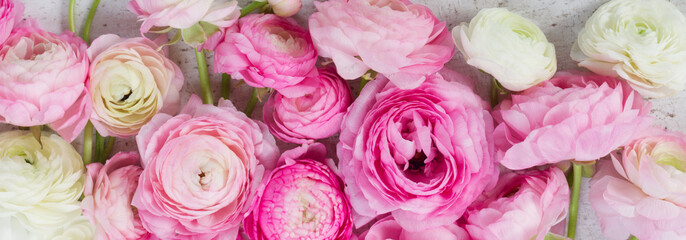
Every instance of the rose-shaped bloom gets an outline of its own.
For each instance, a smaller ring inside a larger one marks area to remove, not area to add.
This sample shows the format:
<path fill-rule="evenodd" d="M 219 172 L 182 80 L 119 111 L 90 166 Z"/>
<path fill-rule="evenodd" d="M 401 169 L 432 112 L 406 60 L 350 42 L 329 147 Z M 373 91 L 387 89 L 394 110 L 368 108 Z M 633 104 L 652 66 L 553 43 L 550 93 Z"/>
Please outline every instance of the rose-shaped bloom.
<path fill-rule="evenodd" d="M 465 230 L 455 224 L 450 224 L 430 229 L 415 232 L 411 232 L 403 229 L 393 218 L 389 216 L 379 220 L 372 225 L 369 230 L 360 235 L 360 240 L 466 240 L 471 239 Z"/>
<path fill-rule="evenodd" d="M 96 232 L 95 239 L 99 240 L 118 239 L 124 240 L 129 239 L 135 240 L 140 239 L 146 236 L 147 232 L 143 227 L 138 216 L 132 209 L 131 204 L 131 200 L 136 189 L 139 177 L 142 171 L 140 164 L 140 158 L 137 153 L 118 153 L 108 160 L 105 165 L 98 163 L 92 163 L 87 166 L 87 177 L 85 185 L 84 196 L 81 205 L 84 214 L 96 226 Z"/>
<path fill-rule="evenodd" d="M 518 94 L 513 95 L 499 104 L 493 114 L 497 124 L 494 135 L 498 158 L 505 167 L 516 170 L 549 163 L 555 163 L 567 160 L 590 161 L 604 157 L 612 151 L 636 138 L 640 132 L 651 124 L 653 118 L 649 116 L 650 104 L 644 101 L 639 94 L 632 90 L 630 86 L 613 78 L 591 74 L 562 72 L 552 79 Z"/>
<path fill-rule="evenodd" d="M 312 92 L 316 83 L 294 85 L 302 82 L 308 77 L 317 77 L 315 65 L 317 58 L 317 54 L 307 29 L 300 26 L 292 18 L 282 18 L 272 14 L 251 14 L 239 20 L 238 28 L 227 29 L 224 39 L 214 50 L 214 71 L 232 74 L 244 80 L 250 86 L 261 88 L 265 87 L 274 89 L 284 94 L 292 97 L 301 95 L 308 92 Z"/>
<path fill-rule="evenodd" d="M 468 64 L 480 69 L 496 78 L 506 89 L 513 91 L 522 91 L 551 78 L 557 70 L 557 63 L 554 45 L 548 41 L 543 32 L 534 23 L 527 19 L 503 8 L 489 8 L 481 10 L 469 23 L 463 23 L 453 29 L 452 33 L 455 43 Z"/>
<path fill-rule="evenodd" d="M 383 76 L 368 84 L 351 106 L 343 121 L 337 152 L 340 160 L 339 164 L 353 209 L 362 216 L 355 219 L 356 226 L 360 226 L 367 220 L 378 215 L 390 212 L 402 227 L 410 231 L 418 231 L 451 223 L 457 220 L 471 203 L 480 195 L 487 185 L 494 184 L 497 179 L 497 172 L 492 139 L 493 123 L 486 103 L 466 85 L 467 78 L 446 69 L 438 73 L 428 76 L 427 80 L 417 88 L 410 90 L 400 89 Z"/>
<path fill-rule="evenodd" d="M 268 0 L 269 5 L 277 16 L 284 17 L 290 17 L 298 13 L 302 6 L 302 1 L 300 0 Z"/>
<path fill-rule="evenodd" d="M 136 138 L 144 169 L 140 177 L 137 189 L 132 201 L 146 230 L 162 239 L 235 239 L 244 216 L 249 212 L 251 200 L 265 172 L 274 168 L 279 153 L 275 141 L 264 124 L 252 120 L 233 106 L 230 101 L 222 100 L 217 106 L 203 105 L 197 96 L 192 96 L 180 114 L 174 117 L 166 114 L 158 114 L 153 120 L 143 127 Z"/>
<path fill-rule="evenodd" d="M 554 225 L 564 220 L 567 214 L 569 203 L 569 188 L 564 173 L 555 166 L 547 170 L 532 170 L 516 173 L 512 172 L 501 175 L 495 188 L 488 191 L 468 209 L 464 218 L 464 227 L 468 232 L 472 239 L 481 240 L 498 240 L 515 239 L 528 240 L 532 239 L 543 240 Z"/>
<path fill-rule="evenodd" d="M 244 221 L 243 227 L 251 240 L 262 240 L 279 239 L 284 240 L 295 239 L 347 240 L 351 237 L 353 224 L 351 207 L 343 191 L 343 183 L 329 166 L 336 167 L 332 159 L 325 158 L 326 148 L 320 143 L 314 143 L 313 145 L 300 147 L 284 152 L 279 161 L 281 165 L 272 172 L 261 184 L 252 206 L 252 212 Z"/>
<path fill-rule="evenodd" d="M 7 39 L 16 23 L 20 22 L 24 9 L 24 5 L 20 2 L 14 2 L 14 0 L 0 0 L 0 45 Z"/>
<path fill-rule="evenodd" d="M 29 131 L 9 131 L 0 134 L 0 215 L 9 226 L 15 226 L 8 231 L 2 230 L 0 236 L 11 236 L 27 232 L 31 235 L 36 234 L 52 233 L 58 230 L 73 219 L 80 217 L 81 213 L 78 200 L 84 187 L 85 176 L 81 157 L 71 145 L 57 135 L 43 132 L 40 144 Z"/>
<path fill-rule="evenodd" d="M 309 25 L 314 43 L 320 55 L 327 58 L 331 58 L 336 65 L 339 73 L 344 79 L 352 80 L 361 76 L 371 69 L 386 76 L 401 89 L 409 89 L 417 87 L 425 80 L 427 76 L 440 70 L 453 56 L 455 47 L 452 41 L 445 22 L 440 22 L 426 6 L 414 4 L 407 0 L 332 0 L 321 2 L 313 2 L 318 11 L 310 16 Z"/>
<path fill-rule="evenodd" d="M 340 131 L 341 121 L 352 101 L 352 97 L 350 89 L 346 82 L 336 74 L 335 69 L 331 68 L 318 69 L 319 75 L 315 81 L 319 85 L 314 92 L 300 97 L 288 98 L 277 92 L 273 93 L 263 107 L 263 117 L 264 121 L 274 135 L 285 142 L 297 143 L 302 144 L 307 143 L 311 143 L 315 140 L 329 137 Z"/>
<path fill-rule="evenodd" d="M 647 97 L 664 97 L 673 95 L 685 88 L 686 81 L 686 17 L 670 2 L 663 0 L 612 0 L 597 9 L 580 32 L 577 41 L 571 50 L 571 56 L 579 65 L 599 74 L 611 76 L 618 76 L 628 81 L 635 90 Z"/>
<path fill-rule="evenodd" d="M 240 15 L 240 8 L 235 0 L 226 1 L 222 0 L 174 0 L 170 1 L 150 0 L 131 0 L 126 7 L 139 16 L 137 17 L 142 21 L 141 32 L 146 34 L 153 26 L 161 29 L 168 28 L 181 29 L 185 35 L 197 33 L 203 33 L 209 36 L 220 28 L 225 28 L 234 24 Z M 187 38 L 187 36 L 182 37 Z"/>
<path fill-rule="evenodd" d="M 601 168 L 591 181 L 590 201 L 600 222 L 604 234 L 611 239 L 627 239 L 629 235 L 633 235 L 642 240 L 675 239 L 686 239 L 686 135 L 674 132 L 665 132 L 661 130 L 653 130 L 652 135 L 636 140 L 624 147 L 621 156 L 612 155 L 612 164 L 608 163 L 600 166 Z"/>
<path fill-rule="evenodd" d="M 70 117 L 80 115 L 75 112 L 80 106 L 77 100 L 85 93 L 85 85 L 88 69 L 88 58 L 86 52 L 87 44 L 70 32 L 66 32 L 61 35 L 53 34 L 32 26 L 32 22 L 25 25 L 15 29 L 0 50 L 0 121 L 6 123 L 19 126 L 32 126 L 56 123 L 52 127 L 62 134 L 63 120 Z M 77 121 L 68 123 L 80 130 L 84 127 L 88 119 L 82 118 Z M 63 136 L 70 141 L 78 134 L 70 134 Z"/>
<path fill-rule="evenodd" d="M 95 39 L 88 50 L 88 54 L 91 60 L 89 80 L 87 84 L 92 108 L 90 119 L 98 132 L 104 136 L 128 137 L 137 134 L 141 127 L 151 120 L 158 113 L 176 114 L 179 108 L 179 92 L 183 85 L 183 74 L 177 65 L 170 60 L 161 52 L 157 51 L 157 45 L 148 39 L 142 38 L 123 39 L 115 35 L 108 34 Z"/>

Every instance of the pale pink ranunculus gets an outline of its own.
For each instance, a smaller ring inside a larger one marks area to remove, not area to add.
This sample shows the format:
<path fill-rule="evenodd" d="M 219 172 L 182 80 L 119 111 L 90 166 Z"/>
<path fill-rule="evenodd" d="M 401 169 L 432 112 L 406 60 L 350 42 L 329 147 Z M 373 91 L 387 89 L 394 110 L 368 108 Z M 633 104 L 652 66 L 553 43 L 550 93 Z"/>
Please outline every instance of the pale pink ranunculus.
<path fill-rule="evenodd" d="M 130 0 L 126 7 L 132 12 L 138 15 L 138 17 L 143 23 L 141 27 L 141 32 L 146 33 L 153 27 L 163 28 L 186 29 L 196 26 L 201 22 L 213 25 L 219 28 L 225 28 L 234 24 L 240 15 L 240 8 L 235 0 L 226 1 L 224 0 Z"/>
<path fill-rule="evenodd" d="M 180 68 L 166 56 L 163 52 L 157 51 L 158 45 L 144 37 L 125 39 L 113 34 L 108 34 L 101 36 L 94 40 L 88 50 L 88 54 L 91 62 L 87 86 L 89 93 L 89 104 L 92 108 L 91 121 L 100 134 L 104 136 L 129 137 L 137 134 L 141 127 L 147 123 L 158 113 L 174 114 L 178 112 L 180 103 L 180 90 L 183 86 L 184 78 Z"/>
<path fill-rule="evenodd" d="M 369 230 L 361 234 L 359 238 L 361 240 L 467 240 L 471 239 L 466 231 L 462 228 L 455 224 L 450 224 L 425 230 L 415 232 L 411 232 L 404 229 L 392 217 L 388 216 L 379 220 L 372 225 Z"/>
<path fill-rule="evenodd" d="M 631 234 L 642 240 L 675 239 L 686 239 L 686 135 L 675 132 L 667 132 L 657 129 L 652 129 L 649 136 L 640 138 L 625 146 L 620 156 L 612 154 L 612 163 L 608 162 L 600 165 L 600 169 L 591 180 L 591 187 L 589 195 L 590 201 L 605 236 L 612 239 L 627 239 Z"/>
<path fill-rule="evenodd" d="M 587 73 L 560 72 L 551 80 L 513 95 L 494 108 L 493 116 L 497 124 L 494 133 L 494 137 L 498 159 L 505 167 L 517 170 L 550 163 L 555 163 L 567 160 L 590 161 L 606 156 L 613 150 L 633 140 L 640 132 L 651 125 L 650 104 L 642 99 L 629 85 L 614 78 Z"/>
<path fill-rule="evenodd" d="M 552 227 L 566 218 L 569 204 L 569 188 L 564 173 L 556 167 L 552 167 L 547 170 L 531 170 L 520 172 L 511 172 L 501 175 L 495 188 L 487 191 L 469 208 L 461 221 L 463 228 L 467 230 L 472 239 L 479 240 L 489 240 L 530 239 L 543 240 Z"/>
<path fill-rule="evenodd" d="M 307 29 L 300 26 L 292 18 L 282 18 L 272 14 L 252 14 L 239 19 L 238 29 L 234 28 L 227 29 L 223 41 L 216 46 L 214 56 L 214 71 L 228 73 L 235 77 L 243 79 L 248 85 L 259 88 L 272 88 L 287 96 L 292 97 L 300 96 L 313 91 L 317 83 L 310 81 L 316 78 L 317 74 L 315 66 L 317 59 L 317 54 Z"/>
<path fill-rule="evenodd" d="M 82 101 L 78 101 L 85 93 L 85 85 L 89 64 L 86 52 L 87 44 L 69 31 L 59 35 L 44 31 L 36 26 L 32 20 L 28 20 L 15 28 L 6 41 L 0 48 L 0 122 L 21 126 L 32 126 L 49 124 L 67 140 L 72 141 L 86 124 L 87 118 L 75 117 L 80 115 Z"/>
<path fill-rule="evenodd" d="M 138 154 L 134 152 L 129 153 L 121 152 L 116 154 L 104 164 L 98 163 L 92 163 L 87 166 L 87 176 L 85 185 L 84 196 L 81 205 L 84 214 L 95 227 L 95 240 L 122 240 L 129 239 L 134 240 L 146 238 L 149 234 L 143 227 L 137 214 L 133 209 L 131 205 L 131 201 L 138 184 L 139 176 L 142 171 L 140 164 L 140 158 Z"/>
<path fill-rule="evenodd" d="M 410 231 L 420 231 L 455 222 L 486 187 L 495 183 L 498 177 L 492 140 L 493 122 L 486 103 L 466 84 L 467 79 L 457 73 L 445 69 L 440 72 L 429 76 L 418 88 L 407 90 L 400 89 L 383 76 L 367 84 L 350 108 L 344 119 L 337 149 L 339 164 L 353 208 L 360 216 L 354 219 L 357 227 L 361 226 L 373 217 L 390 212 L 403 228 Z"/>
<path fill-rule="evenodd" d="M 236 239 L 241 222 L 248 213 L 258 185 L 266 172 L 274 168 L 279 152 L 274 139 L 269 133 L 265 125 L 249 118 L 234 107 L 230 101 L 221 100 L 217 106 L 202 104 L 198 96 L 192 96 L 184 108 L 177 116 L 158 114 L 142 128 L 136 138 L 144 169 L 139 180 L 138 189 L 133 198 L 132 205 L 137 208 L 144 228 L 161 239 Z"/>
<path fill-rule="evenodd" d="M 428 7 L 418 4 L 414 4 L 407 0 L 330 0 L 322 2 L 315 1 L 314 4 L 318 11 L 311 15 L 309 19 L 309 25 L 314 43 L 320 55 L 327 58 L 331 58 L 336 65 L 339 73 L 344 79 L 352 80 L 361 76 L 371 69 L 386 76 L 401 89 L 409 89 L 417 87 L 430 75 L 438 71 L 452 58 L 455 48 L 445 22 L 438 20 Z"/>
<path fill-rule="evenodd" d="M 284 240 L 295 239 L 348 240 L 351 236 L 353 228 L 352 212 L 350 204 L 343 190 L 344 184 L 332 169 L 335 169 L 335 164 L 332 159 L 326 157 L 326 150 L 324 145 L 320 143 L 315 143 L 311 145 L 304 145 L 284 152 L 279 161 L 280 166 L 273 171 L 261 184 L 252 206 L 253 210 L 243 223 L 245 231 L 251 240 L 264 240 L 279 239 Z"/>
<path fill-rule="evenodd" d="M 297 143 L 301 144 L 314 142 L 315 140 L 329 137 L 340 131 L 341 121 L 348 108 L 352 102 L 352 96 L 351 91 L 345 80 L 338 76 L 334 68 L 324 68 L 318 70 L 319 75 L 314 81 L 319 85 L 314 92 L 302 96 L 291 98 L 284 96 L 277 92 L 273 93 L 263 107 L 263 119 L 272 133 L 278 138 L 286 142 Z"/>
<path fill-rule="evenodd" d="M 8 38 L 14 27 L 21 19 L 23 14 L 24 8 L 23 3 L 12 0 L 0 0 L 0 44 L 4 43 L 4 41 Z"/>

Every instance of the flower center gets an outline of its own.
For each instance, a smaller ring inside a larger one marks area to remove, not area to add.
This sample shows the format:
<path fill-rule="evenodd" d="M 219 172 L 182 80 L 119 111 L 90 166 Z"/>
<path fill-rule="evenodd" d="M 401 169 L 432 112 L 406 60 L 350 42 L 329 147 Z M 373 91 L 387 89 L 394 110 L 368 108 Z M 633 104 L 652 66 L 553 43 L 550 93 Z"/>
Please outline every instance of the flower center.
<path fill-rule="evenodd" d="M 409 160 L 408 163 L 409 164 L 408 169 L 411 172 L 416 173 L 423 172 L 424 168 L 426 165 L 425 161 L 426 159 L 426 155 L 422 152 L 417 152 L 414 156 L 414 157 Z"/>

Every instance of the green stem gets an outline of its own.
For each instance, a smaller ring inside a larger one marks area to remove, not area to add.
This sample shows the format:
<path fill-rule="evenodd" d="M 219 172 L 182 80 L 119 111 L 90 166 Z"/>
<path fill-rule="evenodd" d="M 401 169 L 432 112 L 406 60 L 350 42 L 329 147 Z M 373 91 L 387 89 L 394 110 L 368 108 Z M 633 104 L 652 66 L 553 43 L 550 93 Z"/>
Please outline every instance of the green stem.
<path fill-rule="evenodd" d="M 103 163 L 104 162 L 108 159 L 109 159 L 111 153 L 116 139 L 115 137 L 108 137 L 104 140 L 106 140 L 106 145 L 104 151 Z"/>
<path fill-rule="evenodd" d="M 252 117 L 251 116 L 257 103 L 257 100 L 258 88 L 254 88 L 248 103 L 244 111 L 244 112 L 248 117 Z"/>
<path fill-rule="evenodd" d="M 91 122 L 89 121 L 85 127 L 84 131 L 83 150 L 83 159 L 84 165 L 90 164 L 92 162 L 93 144 L 93 126 Z"/>
<path fill-rule="evenodd" d="M 203 104 L 213 104 L 213 99 L 210 87 L 209 79 L 209 75 L 204 51 L 199 48 L 195 51 L 197 63 L 200 83 L 202 92 L 202 100 Z"/>
<path fill-rule="evenodd" d="M 492 77 L 492 81 L 490 89 L 490 101 L 491 107 L 495 107 L 499 102 L 500 91 L 499 91 L 498 87 L 498 83 L 496 79 Z"/>
<path fill-rule="evenodd" d="M 69 3 L 68 14 L 68 18 L 69 30 L 73 32 L 74 33 L 76 33 L 75 14 L 75 0 L 70 0 Z"/>
<path fill-rule="evenodd" d="M 640 240 L 638 238 L 632 235 L 631 235 L 629 239 L 630 240 Z"/>
<path fill-rule="evenodd" d="M 221 91 L 221 97 L 227 100 L 228 100 L 230 96 L 231 86 L 231 76 L 228 74 L 222 74 Z"/>
<path fill-rule="evenodd" d="M 89 36 L 92 23 L 97 9 L 100 2 L 100 0 L 94 0 L 92 4 L 88 15 L 84 26 L 84 31 L 82 37 L 84 41 L 88 44 L 90 41 Z"/>
<path fill-rule="evenodd" d="M 254 1 L 240 10 L 241 14 L 240 17 L 243 17 L 257 9 L 259 9 L 268 4 L 269 3 L 265 0 L 263 1 Z"/>
<path fill-rule="evenodd" d="M 104 142 L 105 138 L 102 136 L 96 131 L 95 146 L 96 151 L 95 152 L 95 156 L 94 160 L 98 162 L 103 162 L 104 150 Z"/>
<path fill-rule="evenodd" d="M 582 174 L 582 165 L 572 162 L 573 180 L 570 204 L 569 211 L 568 225 L 567 232 L 567 237 L 573 239 L 575 238 L 577 220 L 578 206 L 580 190 L 580 186 Z"/>

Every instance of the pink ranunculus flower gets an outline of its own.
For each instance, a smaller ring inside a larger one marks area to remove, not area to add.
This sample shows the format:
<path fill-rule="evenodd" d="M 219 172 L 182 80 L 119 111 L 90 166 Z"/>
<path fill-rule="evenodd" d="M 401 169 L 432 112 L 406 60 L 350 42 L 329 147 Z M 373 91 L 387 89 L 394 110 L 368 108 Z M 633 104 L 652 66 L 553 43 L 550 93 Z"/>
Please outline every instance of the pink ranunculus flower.
<path fill-rule="evenodd" d="M 392 217 L 388 216 L 379 220 L 372 225 L 369 230 L 360 235 L 359 239 L 362 240 L 466 240 L 471 239 L 466 231 L 462 228 L 455 224 L 450 224 L 442 226 L 421 231 L 413 232 L 408 231 L 402 228 Z"/>
<path fill-rule="evenodd" d="M 621 156 L 612 155 L 612 165 L 608 162 L 599 166 L 600 169 L 592 179 L 589 198 L 605 236 L 612 239 L 627 239 L 631 234 L 642 240 L 675 239 L 686 239 L 686 135 L 675 132 L 666 132 L 655 128 L 649 136 L 638 139 L 625 146 Z"/>
<path fill-rule="evenodd" d="M 179 111 L 180 100 L 179 96 L 184 80 L 183 74 L 177 65 L 165 56 L 164 52 L 157 51 L 158 45 L 144 37 L 125 39 L 113 34 L 108 34 L 101 36 L 94 40 L 88 50 L 88 54 L 91 61 L 89 80 L 87 86 L 89 93 L 89 104 L 92 108 L 91 121 L 100 134 L 104 136 L 128 137 L 137 134 L 141 127 L 151 120 L 158 113 L 175 114 Z"/>
<path fill-rule="evenodd" d="M 426 81 L 416 89 L 402 90 L 382 76 L 368 84 L 351 106 L 344 119 L 337 149 L 339 164 L 353 208 L 361 216 L 355 218 L 355 226 L 361 226 L 373 217 L 390 212 L 404 229 L 415 232 L 455 222 L 488 185 L 494 184 L 498 178 L 492 138 L 493 121 L 489 113 L 487 104 L 466 85 L 467 78 L 446 69 L 428 76 Z"/>
<path fill-rule="evenodd" d="M 67 140 L 71 142 L 87 122 L 87 118 L 72 118 L 79 115 L 81 101 L 76 101 L 85 94 L 85 85 L 89 64 L 86 52 L 87 44 L 69 31 L 59 35 L 41 30 L 31 19 L 16 27 L 0 49 L 0 122 L 21 126 L 32 126 L 49 124 Z"/>
<path fill-rule="evenodd" d="M 24 8 L 23 3 L 12 0 L 0 0 L 0 44 L 4 43 L 4 41 L 8 38 L 14 27 L 21 19 L 23 14 Z"/>
<path fill-rule="evenodd" d="M 640 132 L 651 124 L 650 104 L 642 99 L 629 85 L 614 78 L 587 73 L 578 73 L 560 72 L 553 79 L 514 95 L 499 104 L 494 110 L 493 116 L 497 124 L 494 135 L 498 158 L 502 165 L 508 168 L 517 170 L 550 163 L 555 163 L 567 160 L 590 161 L 606 156 L 613 150 L 633 140 Z"/>
<path fill-rule="evenodd" d="M 408 0 L 331 0 L 322 2 L 313 2 L 318 11 L 311 15 L 309 19 L 309 25 L 314 43 L 320 55 L 327 58 L 331 58 L 336 65 L 339 73 L 344 79 L 355 79 L 361 76 L 371 69 L 386 76 L 401 89 L 409 89 L 417 87 L 430 75 L 438 71 L 452 58 L 455 48 L 445 22 L 438 20 L 427 6 L 412 3 Z"/>
<path fill-rule="evenodd" d="M 520 172 L 512 172 L 501 175 L 495 188 L 484 193 L 481 198 L 472 205 L 463 217 L 463 226 L 468 232 L 472 239 L 479 240 L 490 240 L 529 239 L 543 240 L 552 227 L 566 218 L 569 204 L 569 188 L 564 173 L 556 167 L 552 167 L 547 170 L 531 170 Z"/>
<path fill-rule="evenodd" d="M 306 79 L 315 79 L 317 75 L 316 66 L 317 54 L 307 29 L 300 26 L 292 18 L 282 18 L 272 14 L 251 14 L 239 20 L 238 29 L 234 28 L 228 29 L 222 42 L 215 48 L 214 63 L 214 72 L 228 73 L 242 79 L 250 86 L 261 88 L 272 88 L 289 97 L 297 97 L 313 91 L 317 83 Z"/>
<path fill-rule="evenodd" d="M 348 108 L 352 102 L 352 96 L 351 91 L 345 80 L 338 76 L 334 68 L 318 69 L 319 75 L 315 80 L 319 85 L 314 92 L 306 95 L 292 98 L 288 98 L 277 92 L 273 93 L 263 107 L 263 119 L 273 134 L 280 139 L 286 142 L 297 143 L 301 144 L 314 142 L 315 140 L 329 137 L 340 131 L 341 121 Z"/>
<path fill-rule="evenodd" d="M 138 216 L 131 206 L 131 201 L 137 186 L 142 169 L 140 166 L 140 158 L 138 154 L 134 152 L 130 153 L 121 152 L 116 154 L 104 164 L 98 163 L 92 163 L 87 166 L 87 176 L 85 185 L 84 196 L 81 205 L 84 214 L 96 228 L 95 235 L 95 239 L 100 240 L 121 240 L 128 239 L 135 240 L 145 238 L 150 234 L 144 229 Z"/>
<path fill-rule="evenodd" d="M 146 34 L 152 27 L 182 29 L 187 29 L 202 23 L 214 25 L 218 28 L 225 28 L 234 24 L 240 15 L 240 9 L 237 2 L 234 0 L 227 1 L 223 0 L 174 0 L 170 1 L 150 0 L 130 0 L 127 7 L 130 11 L 135 13 L 143 23 L 141 27 L 141 32 Z"/>
<path fill-rule="evenodd" d="M 161 239 L 236 239 L 241 222 L 250 210 L 250 203 L 265 172 L 274 168 L 279 152 L 274 139 L 269 133 L 266 126 L 249 118 L 233 106 L 230 101 L 221 100 L 217 106 L 203 105 L 197 96 L 192 96 L 180 114 L 173 117 L 166 114 L 158 114 L 142 128 L 136 138 L 144 169 L 139 180 L 138 189 L 133 198 L 132 205 L 137 207 L 143 226 L 150 232 Z"/>
<path fill-rule="evenodd" d="M 332 159 L 325 157 L 326 153 L 325 146 L 319 142 L 312 145 L 306 145 L 284 152 L 279 161 L 281 165 L 272 172 L 261 184 L 252 206 L 253 210 L 243 223 L 245 231 L 251 240 L 294 239 L 348 240 L 351 236 L 353 228 L 352 212 L 350 204 L 343 191 L 343 183 L 334 171 L 335 165 Z"/>

